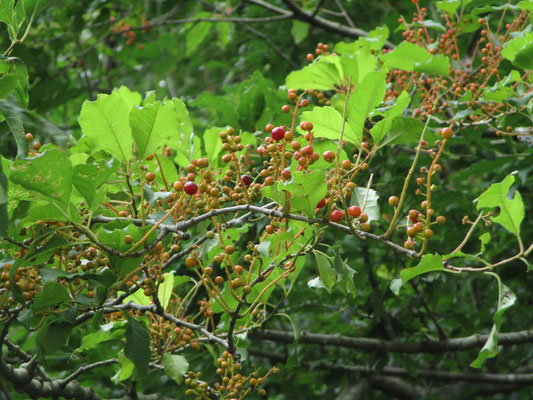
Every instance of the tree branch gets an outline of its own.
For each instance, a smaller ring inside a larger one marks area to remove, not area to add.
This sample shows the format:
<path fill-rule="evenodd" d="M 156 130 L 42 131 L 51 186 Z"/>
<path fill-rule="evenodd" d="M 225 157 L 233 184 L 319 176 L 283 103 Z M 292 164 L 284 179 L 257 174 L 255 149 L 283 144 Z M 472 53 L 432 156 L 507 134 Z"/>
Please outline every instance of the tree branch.
<path fill-rule="evenodd" d="M 437 340 L 433 341 L 409 342 L 398 340 L 386 340 L 371 338 L 357 338 L 339 335 L 316 334 L 314 333 L 302 332 L 298 340 L 299 343 L 337 346 L 349 348 L 354 348 L 365 351 L 374 351 L 396 353 L 440 353 L 465 350 L 479 347 L 484 345 L 488 338 L 488 335 L 481 335 L 477 334 L 462 338 L 449 339 L 444 341 Z M 253 331 L 250 336 L 254 338 L 278 342 L 291 343 L 295 341 L 293 332 L 264 329 L 266 330 L 261 330 Z M 509 345 L 531 343 L 533 342 L 533 330 L 522 331 L 498 334 L 498 345 Z"/>
<path fill-rule="evenodd" d="M 367 37 L 369 33 L 360 29 L 340 24 L 312 14 L 312 13 L 302 9 L 290 0 L 282 0 L 285 5 L 292 11 L 295 18 L 309 23 L 315 26 L 318 26 L 329 31 L 334 32 L 349 37 Z M 385 47 L 393 49 L 395 46 L 390 42 L 385 40 Z"/>

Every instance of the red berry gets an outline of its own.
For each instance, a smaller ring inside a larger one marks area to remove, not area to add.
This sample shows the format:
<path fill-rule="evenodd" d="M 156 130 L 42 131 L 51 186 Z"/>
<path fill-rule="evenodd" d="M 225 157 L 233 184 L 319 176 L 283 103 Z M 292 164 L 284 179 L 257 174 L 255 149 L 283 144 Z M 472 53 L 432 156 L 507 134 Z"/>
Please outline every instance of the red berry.
<path fill-rule="evenodd" d="M 317 205 L 316 208 L 320 209 L 324 207 L 326 203 L 325 198 L 322 198 Z"/>
<path fill-rule="evenodd" d="M 313 152 L 313 147 L 310 145 L 308 145 L 303 148 L 302 147 L 301 153 L 307 155 L 311 155 Z"/>
<path fill-rule="evenodd" d="M 289 105 L 285 105 L 281 107 L 282 111 L 282 112 L 287 113 L 291 112 L 290 111 L 290 107 Z"/>
<path fill-rule="evenodd" d="M 279 142 L 280 141 L 283 139 L 286 131 L 285 130 L 283 127 L 276 127 L 271 131 L 271 135 L 274 140 Z"/>
<path fill-rule="evenodd" d="M 360 216 L 362 212 L 360 207 L 358 206 L 352 206 L 348 208 L 348 213 L 350 217 L 355 218 L 359 217 Z"/>
<path fill-rule="evenodd" d="M 288 169 L 284 169 L 281 174 L 282 176 L 285 180 L 289 180 L 291 177 L 291 171 Z"/>
<path fill-rule="evenodd" d="M 323 153 L 323 157 L 326 162 L 333 162 L 335 158 L 335 153 L 333 151 L 329 150 Z"/>
<path fill-rule="evenodd" d="M 416 210 L 413 209 L 409 211 L 409 217 L 412 222 L 416 224 L 418 222 L 418 218 L 419 212 Z"/>
<path fill-rule="evenodd" d="M 189 181 L 190 182 L 185 183 L 184 188 L 185 192 L 190 195 L 192 195 L 196 194 L 198 190 L 198 186 L 193 182 Z"/>
<path fill-rule="evenodd" d="M 330 214 L 330 221 L 335 222 L 337 222 L 341 220 L 344 216 L 344 212 L 340 210 L 333 210 Z"/>
<path fill-rule="evenodd" d="M 242 181 L 245 186 L 249 186 L 251 183 L 251 178 L 250 176 L 245 174 L 246 175 L 242 175 L 241 178 Z"/>

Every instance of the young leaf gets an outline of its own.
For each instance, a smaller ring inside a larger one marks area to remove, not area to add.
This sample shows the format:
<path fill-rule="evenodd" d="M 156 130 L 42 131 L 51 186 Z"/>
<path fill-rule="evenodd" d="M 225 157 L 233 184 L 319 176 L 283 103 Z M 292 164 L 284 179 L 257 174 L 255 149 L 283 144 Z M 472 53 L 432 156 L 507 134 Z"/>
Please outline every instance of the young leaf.
<path fill-rule="evenodd" d="M 170 301 L 173 289 L 174 283 L 174 273 L 169 273 L 163 275 L 165 279 L 163 283 L 159 285 L 158 292 L 158 297 L 163 309 L 166 309 Z"/>
<path fill-rule="evenodd" d="M 394 69 L 399 69 L 407 71 L 415 71 L 445 76 L 449 76 L 449 60 L 445 55 L 434 56 L 427 50 L 422 47 L 412 43 L 404 41 L 392 51 L 381 56 L 385 68 Z"/>
<path fill-rule="evenodd" d="M 128 162 L 131 157 L 133 140 L 129 123 L 128 118 L 129 109 L 125 101 L 121 98 L 119 94 L 115 93 L 110 95 L 103 94 L 99 94 L 96 101 L 85 101 L 82 107 L 79 119 L 79 123 L 83 133 L 93 141 L 97 147 L 106 151 L 116 158 L 124 162 Z"/>
<path fill-rule="evenodd" d="M 97 348 L 100 344 L 105 342 L 117 340 L 121 340 L 124 336 L 124 329 L 120 328 L 121 329 L 114 329 L 110 331 L 101 329 L 97 332 L 85 335 L 82 339 L 80 347 L 75 351 L 82 351 L 89 350 Z"/>
<path fill-rule="evenodd" d="M 179 386 L 183 380 L 184 374 L 186 374 L 189 369 L 189 364 L 185 357 L 178 355 L 166 353 L 163 356 L 162 360 L 166 375 L 170 378 L 174 380 Z"/>
<path fill-rule="evenodd" d="M 515 65 L 520 68 L 527 69 L 533 69 L 533 33 L 529 32 L 525 32 L 520 36 L 516 37 L 507 43 L 505 47 L 501 52 L 502 56 L 511 61 Z"/>
<path fill-rule="evenodd" d="M 302 120 L 308 121 L 312 123 L 314 127 L 315 137 L 322 137 L 334 140 L 339 140 L 343 122 L 342 119 L 342 115 L 332 107 L 328 106 L 324 107 L 316 107 L 310 111 L 302 112 Z M 352 143 L 359 143 L 360 141 L 354 133 L 348 123 L 345 123 L 344 130 L 343 139 Z"/>
<path fill-rule="evenodd" d="M 491 217 L 491 220 L 501 225 L 506 229 L 518 237 L 520 234 L 520 225 L 525 215 L 523 199 L 517 190 L 513 198 L 509 199 L 509 190 L 514 181 L 514 176 L 508 175 L 502 182 L 493 184 L 483 193 L 477 198 L 477 209 L 489 207 L 491 208 L 496 207 L 500 207 L 500 214 L 495 217 Z"/>
<path fill-rule="evenodd" d="M 502 321 L 502 317 L 506 310 L 514 304 L 516 300 L 516 296 L 509 288 L 504 285 L 501 285 L 501 297 L 498 302 L 498 307 L 493 319 L 494 324 L 492 328 L 486 343 L 481 350 L 478 356 L 469 366 L 476 368 L 481 368 L 487 358 L 495 357 L 498 353 L 498 340 L 497 335 L 500 329 Z"/>
<path fill-rule="evenodd" d="M 356 271 L 349 266 L 338 254 L 336 254 L 334 264 L 337 275 L 337 285 L 341 292 L 346 295 L 350 294 L 353 298 L 357 294 L 354 280 L 354 276 Z"/>
<path fill-rule="evenodd" d="M 385 136 L 381 145 L 381 147 L 386 145 L 418 143 L 425 124 L 414 118 L 402 117 L 398 117 L 393 120 L 390 130 Z M 429 144 L 433 144 L 436 140 L 441 139 L 439 135 L 427 129 L 424 138 Z"/>
<path fill-rule="evenodd" d="M 331 289 L 335 283 L 337 279 L 337 277 L 330 258 L 323 253 L 316 251 L 314 253 L 316 259 L 318 270 L 319 270 L 320 280 L 324 285 L 327 289 Z"/>
<path fill-rule="evenodd" d="M 300 70 L 291 72 L 286 79 L 286 87 L 291 88 L 300 89 L 332 90 L 336 85 L 340 85 L 342 79 L 339 75 L 337 69 L 334 64 L 318 61 L 317 61 Z"/>
<path fill-rule="evenodd" d="M 361 83 L 355 87 L 354 91 L 348 102 L 347 114 L 348 124 L 355 135 L 356 143 L 360 143 L 362 138 L 362 132 L 364 125 L 366 119 L 369 115 L 383 100 L 386 88 L 385 75 L 384 71 L 378 71 L 367 74 Z"/>
<path fill-rule="evenodd" d="M 122 85 L 121 87 L 112 91 L 112 94 L 117 94 L 126 104 L 129 111 L 134 106 L 138 106 L 141 104 L 142 98 L 140 93 L 131 91 L 128 87 Z"/>
<path fill-rule="evenodd" d="M 129 121 L 131 128 L 131 132 L 137 148 L 139 158 L 144 159 L 149 155 L 159 150 L 167 141 L 170 142 L 173 137 L 177 134 L 178 116 L 172 103 L 163 104 L 157 101 L 156 103 L 142 107 L 133 107 L 130 112 L 129 117 Z"/>
<path fill-rule="evenodd" d="M 380 219 L 380 213 L 378 201 L 379 197 L 378 193 L 372 189 L 367 189 L 363 187 L 356 187 L 352 192 L 350 200 L 350 205 L 357 205 L 363 208 L 363 203 L 365 206 L 363 212 L 368 215 L 368 222 Z M 366 196 L 366 204 L 364 202 Z"/>
<path fill-rule="evenodd" d="M 314 217 L 317 203 L 327 194 L 327 186 L 324 173 L 318 170 L 315 170 L 310 173 L 302 171 L 297 171 L 293 172 L 293 178 L 290 182 L 282 183 L 279 187 L 280 190 L 288 191 L 292 192 L 292 196 L 290 200 L 292 208 L 303 212 L 309 217 Z"/>
<path fill-rule="evenodd" d="M 309 31 L 310 24 L 306 22 L 304 22 L 294 19 L 292 24 L 291 33 L 296 44 L 300 44 L 307 36 Z"/>
<path fill-rule="evenodd" d="M 376 145 L 378 145 L 384 137 L 390 130 L 393 122 L 396 118 L 401 116 L 406 107 L 408 106 L 411 99 L 408 93 L 404 91 L 398 97 L 394 106 L 390 109 L 385 112 L 385 118 L 377 123 L 370 131 Z"/>
<path fill-rule="evenodd" d="M 130 378 L 133 372 L 135 365 L 129 360 L 125 354 L 123 350 L 119 352 L 118 359 L 119 362 L 121 367 L 118 373 L 118 381 L 122 381 Z"/>
<path fill-rule="evenodd" d="M 442 257 L 439 255 L 429 254 L 425 254 L 422 258 L 420 262 L 416 267 L 403 269 L 400 273 L 400 279 L 395 279 L 391 282 L 390 287 L 391 291 L 397 295 L 398 295 L 401 287 L 407 282 L 413 278 L 419 275 L 432 271 L 440 271 L 444 270 L 442 262 Z"/>
<path fill-rule="evenodd" d="M 219 155 L 222 149 L 222 142 L 219 137 L 220 128 L 215 127 L 207 129 L 204 133 L 203 138 L 208 160 L 213 167 L 218 167 Z"/>
<path fill-rule="evenodd" d="M 192 28 L 187 32 L 186 39 L 186 55 L 191 56 L 195 51 L 203 42 L 207 36 L 213 23 L 202 21 L 194 24 Z M 196 18 L 203 18 L 213 16 L 209 13 L 205 12 L 200 12 L 196 14 Z"/>

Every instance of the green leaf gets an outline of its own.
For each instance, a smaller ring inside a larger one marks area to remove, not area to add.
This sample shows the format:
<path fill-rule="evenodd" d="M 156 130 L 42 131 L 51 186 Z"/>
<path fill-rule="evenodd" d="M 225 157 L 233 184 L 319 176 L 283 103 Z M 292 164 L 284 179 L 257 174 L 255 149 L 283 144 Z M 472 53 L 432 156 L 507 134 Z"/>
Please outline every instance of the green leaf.
<path fill-rule="evenodd" d="M 420 140 L 422 132 L 424 128 L 424 124 L 415 118 L 397 117 L 393 121 L 389 132 L 385 136 L 381 145 L 382 146 L 397 144 L 411 144 L 418 143 Z M 424 138 L 430 145 L 434 145 L 435 140 L 441 139 L 439 135 L 427 129 Z"/>
<path fill-rule="evenodd" d="M 380 41 L 372 41 L 365 40 L 361 36 L 357 41 L 350 43 L 339 42 L 335 47 L 335 52 L 353 58 L 357 64 L 357 74 L 352 74 L 352 81 L 355 85 L 361 83 L 368 74 L 375 71 L 377 66 L 377 57 L 371 52 L 375 52 L 374 47 L 379 47 Z M 346 61 L 343 62 L 343 58 L 341 55 L 341 62 L 345 67 Z M 348 75 L 348 71 L 346 68 L 345 70 Z M 353 72 L 353 67 L 350 68 Z"/>
<path fill-rule="evenodd" d="M 309 29 L 309 23 L 300 21 L 295 19 L 294 18 L 292 25 L 291 31 L 291 35 L 292 35 L 296 44 L 300 44 L 308 35 Z"/>
<path fill-rule="evenodd" d="M 446 13 L 450 16 L 454 16 L 455 13 L 457 9 L 461 4 L 462 3 L 467 3 L 470 1 L 466 0 L 444 0 L 442 1 L 437 1 L 436 4 L 437 8 L 446 11 Z"/>
<path fill-rule="evenodd" d="M 126 340 L 126 344 L 124 349 L 124 353 L 128 359 L 129 359 L 134 363 L 138 373 L 138 377 L 144 377 L 148 371 L 148 366 L 151 354 L 150 345 L 150 335 L 143 323 L 127 314 L 126 315 L 128 320 L 125 334 Z"/>
<path fill-rule="evenodd" d="M 243 82 L 239 86 L 239 91 L 237 111 L 240 125 L 243 130 L 256 131 L 258 127 L 258 123 L 267 107 L 267 100 L 271 100 L 272 94 L 274 90 L 274 86 L 272 82 L 264 77 L 259 71 L 255 71 L 250 78 Z M 221 140 L 217 139 L 218 143 Z"/>
<path fill-rule="evenodd" d="M 323 171 L 318 170 L 314 170 L 310 173 L 303 171 L 294 171 L 292 174 L 293 178 L 288 182 L 283 183 L 279 186 L 280 190 L 292 192 L 292 197 L 290 198 L 291 208 L 304 212 L 309 217 L 314 217 L 317 203 L 327 194 L 327 185 Z"/>
<path fill-rule="evenodd" d="M 221 45 L 222 49 L 225 49 L 230 40 L 232 28 L 232 24 L 220 22 L 215 24 L 215 27 L 217 31 L 218 35 L 218 39 Z"/>
<path fill-rule="evenodd" d="M 351 76 L 351 81 L 354 85 L 358 83 L 359 73 L 359 67 L 358 63 L 357 58 L 351 55 L 343 54 L 340 58 L 340 63 L 345 76 L 349 79 Z"/>
<path fill-rule="evenodd" d="M 442 262 L 442 257 L 439 255 L 429 254 L 425 254 L 422 258 L 420 262 L 417 266 L 410 268 L 403 269 L 400 273 L 400 278 L 392 281 L 390 287 L 391 291 L 397 295 L 398 295 L 401 287 L 407 282 L 413 278 L 422 274 L 432 271 L 440 271 L 444 270 Z"/>
<path fill-rule="evenodd" d="M 383 100 L 386 90 L 385 73 L 381 70 L 367 74 L 361 83 L 356 86 L 348 102 L 347 114 L 348 122 L 356 138 L 356 143 L 360 143 L 362 138 L 362 133 L 366 118 L 368 117 Z"/>
<path fill-rule="evenodd" d="M 187 32 L 185 42 L 186 40 L 186 55 L 189 56 L 193 55 L 197 48 L 203 43 L 207 36 L 209 32 L 212 25 L 211 22 L 202 21 L 194 24 L 194 26 Z M 207 17 L 211 16 L 209 13 L 201 12 L 196 15 L 196 18 Z"/>
<path fill-rule="evenodd" d="M 363 209 L 362 212 L 368 214 L 368 222 L 380 219 L 380 211 L 378 202 L 379 196 L 375 190 L 371 189 L 367 189 L 363 187 L 356 187 L 352 192 L 350 200 L 350 205 L 358 205 Z M 364 200 L 366 196 L 366 203 L 364 209 L 363 208 Z"/>
<path fill-rule="evenodd" d="M 0 21 L 5 23 L 10 26 L 13 26 L 14 24 L 13 18 L 14 0 L 0 0 Z"/>
<path fill-rule="evenodd" d="M 116 278 L 109 268 L 106 267 L 102 269 L 95 272 L 71 272 L 65 271 L 58 269 L 51 269 L 45 268 L 41 269 L 41 274 L 43 282 L 54 281 L 59 278 L 64 279 L 68 281 L 73 281 L 77 279 L 89 280 L 93 280 L 107 287 L 111 287 L 116 281 Z"/>
<path fill-rule="evenodd" d="M 131 301 L 132 302 L 141 305 L 149 305 L 152 301 L 151 297 L 144 295 L 143 290 L 139 289 L 124 299 L 124 303 L 126 304 Z"/>
<path fill-rule="evenodd" d="M 480 235 L 479 239 L 481 242 L 481 252 L 485 254 L 486 246 L 490 241 L 491 239 L 491 236 L 489 232 L 486 232 L 481 235 Z"/>
<path fill-rule="evenodd" d="M 4 236 L 8 229 L 9 221 L 9 217 L 7 212 L 8 198 L 8 183 L 7 179 L 2 170 L 2 165 L 0 162 L 0 237 Z"/>
<path fill-rule="evenodd" d="M 65 153 L 57 148 L 51 147 L 40 155 L 35 157 L 23 160 L 18 160 L 10 165 L 10 180 L 28 190 L 38 193 L 56 204 L 61 205 L 65 207 L 69 205 L 69 201 L 72 188 L 72 168 L 70 160 L 66 157 Z"/>
<path fill-rule="evenodd" d="M 178 116 L 172 103 L 163 104 L 159 102 L 141 107 L 133 107 L 130 112 L 129 117 L 129 121 L 131 128 L 131 134 L 136 145 L 139 158 L 144 159 L 150 154 L 158 151 L 166 142 L 170 142 L 172 138 L 176 136 L 178 123 Z"/>
<path fill-rule="evenodd" d="M 355 297 L 357 293 L 354 280 L 354 276 L 356 271 L 351 268 L 338 254 L 336 254 L 334 264 L 336 270 L 337 276 L 337 285 L 343 294 L 347 295 L 349 294 Z"/>
<path fill-rule="evenodd" d="M 525 0 L 518 2 L 517 6 L 523 10 L 530 11 L 528 12 L 533 13 L 533 0 Z"/>
<path fill-rule="evenodd" d="M 121 340 L 124 336 L 124 329 L 102 330 L 102 329 L 97 332 L 88 334 L 83 337 L 80 346 L 77 351 L 91 350 L 96 348 L 102 343 L 110 341 Z"/>
<path fill-rule="evenodd" d="M 72 330 L 72 324 L 64 321 L 58 321 L 55 316 L 49 316 L 44 324 L 37 332 L 36 341 L 46 353 L 52 353 L 64 346 L 65 346 Z"/>
<path fill-rule="evenodd" d="M 113 169 L 109 168 L 105 165 L 91 164 L 82 163 L 74 166 L 72 171 L 73 181 L 72 180 L 74 186 L 79 193 L 86 200 L 87 204 L 91 209 L 99 204 L 99 192 L 105 189 L 104 184 L 113 172 Z"/>
<path fill-rule="evenodd" d="M 24 158 L 27 156 L 29 147 L 26 139 L 22 120 L 23 116 L 19 108 L 14 106 L 15 103 L 19 101 L 13 94 L 10 94 L 7 100 L 0 100 L 0 121 L 5 120 L 14 138 L 17 145 L 17 158 Z"/>
<path fill-rule="evenodd" d="M 33 304 L 33 308 L 35 312 L 44 310 L 50 307 L 54 307 L 59 305 L 70 301 L 70 298 L 66 289 L 63 285 L 55 281 L 45 282 L 42 289 L 36 296 Z"/>
<path fill-rule="evenodd" d="M 165 374 L 170 378 L 174 380 L 178 385 L 181 385 L 184 375 L 189 369 L 189 364 L 185 357 L 178 355 L 166 353 L 163 355 L 162 362 L 165 370 Z"/>
<path fill-rule="evenodd" d="M 334 64 L 329 63 L 318 60 L 300 70 L 291 72 L 286 79 L 286 87 L 291 88 L 300 89 L 332 90 L 336 85 L 340 85 L 342 81 Z"/>
<path fill-rule="evenodd" d="M 320 277 L 320 280 L 328 290 L 332 288 L 336 281 L 337 280 L 337 276 L 332 264 L 332 260 L 327 256 L 323 253 L 318 251 L 313 251 L 315 256 Z"/>
<path fill-rule="evenodd" d="M 493 184 L 483 193 L 477 198 L 477 209 L 499 207 L 501 213 L 495 217 L 491 217 L 492 221 L 500 224 L 506 229 L 518 237 L 520 234 L 520 226 L 525 214 L 523 201 L 520 193 L 516 190 L 513 198 L 509 198 L 511 185 L 514 183 L 514 176 L 508 175 L 502 182 Z"/>
<path fill-rule="evenodd" d="M 474 368 L 481 368 L 487 358 L 495 357 L 498 353 L 498 340 L 497 335 L 500 330 L 503 315 L 508 308 L 515 304 L 516 298 L 515 294 L 510 289 L 504 285 L 501 285 L 501 297 L 499 298 L 497 310 L 494 315 L 493 320 L 494 323 L 488 338 L 485 344 L 481 350 L 478 357 L 469 365 Z"/>
<path fill-rule="evenodd" d="M 339 112 L 332 107 L 328 106 L 324 107 L 316 107 L 312 110 L 303 112 L 301 119 L 312 123 L 314 127 L 314 132 L 316 137 L 322 137 L 334 140 L 339 140 L 343 123 L 342 116 Z M 344 131 L 343 140 L 344 140 L 354 143 L 359 143 L 360 141 L 347 122 L 344 127 Z"/>
<path fill-rule="evenodd" d="M 219 137 L 220 130 L 216 127 L 212 127 L 205 131 L 203 136 L 205 148 L 207 153 L 207 157 L 210 163 L 214 167 L 218 166 L 219 155 L 222 150 L 222 142 Z"/>
<path fill-rule="evenodd" d="M 432 74 L 447 76 L 449 75 L 449 69 L 450 65 L 449 60 L 445 55 L 434 56 L 427 50 L 422 47 L 412 43 L 404 41 L 391 52 L 381 55 L 381 58 L 384 63 L 384 68 L 397 69 L 408 71 L 414 71 Z"/>
<path fill-rule="evenodd" d="M 131 157 L 133 140 L 128 118 L 129 109 L 125 101 L 116 93 L 109 95 L 103 94 L 99 94 L 96 101 L 84 101 L 79 119 L 79 123 L 84 134 L 95 143 L 98 148 L 106 151 L 116 158 L 124 162 L 128 162 Z"/>
<path fill-rule="evenodd" d="M 112 91 L 112 94 L 117 94 L 126 104 L 129 111 L 135 106 L 140 106 L 142 101 L 142 97 L 140 93 L 131 91 L 128 87 L 122 85 L 121 87 Z"/>
<path fill-rule="evenodd" d="M 163 283 L 159 285 L 158 292 L 158 298 L 163 308 L 166 309 L 170 301 L 173 290 L 174 284 L 174 273 L 168 273 L 163 275 L 165 279 Z"/>
<path fill-rule="evenodd" d="M 15 94 L 21 106 L 25 108 L 28 106 L 28 84 L 29 80 L 27 68 L 25 64 L 21 59 L 14 57 L 8 57 L 0 56 L 0 75 L 6 77 L 12 77 L 16 79 Z M 2 0 L 0 0 L 1 5 Z"/>
<path fill-rule="evenodd" d="M 37 15 L 46 8 L 46 7 L 50 2 L 50 0 L 23 0 L 21 1 L 19 0 L 19 3 L 22 2 L 22 4 L 26 18 L 29 19 L 33 16 L 34 17 Z"/>
<path fill-rule="evenodd" d="M 524 32 L 522 36 L 517 37 L 508 42 L 505 47 L 501 52 L 504 57 L 512 62 L 517 67 L 530 70 L 533 69 L 533 33 L 529 32 Z"/>
<path fill-rule="evenodd" d="M 202 92 L 191 104 L 192 107 L 205 109 L 215 116 L 221 125 L 230 125 L 236 129 L 240 126 L 237 112 L 237 108 L 234 102 L 222 96 L 217 96 L 210 92 Z M 190 134 L 188 138 L 190 139 Z"/>
<path fill-rule="evenodd" d="M 118 355 L 118 360 L 120 364 L 121 367 L 118 373 L 118 381 L 122 381 L 130 378 L 133 372 L 135 365 L 126 356 L 124 351 L 120 351 Z"/>
<path fill-rule="evenodd" d="M 398 97 L 394 106 L 385 112 L 385 116 L 383 120 L 379 121 L 370 131 L 376 145 L 380 145 L 379 144 L 387 133 L 391 130 L 392 124 L 397 117 L 400 117 L 405 109 L 410 103 L 411 99 L 408 93 L 403 91 Z"/>

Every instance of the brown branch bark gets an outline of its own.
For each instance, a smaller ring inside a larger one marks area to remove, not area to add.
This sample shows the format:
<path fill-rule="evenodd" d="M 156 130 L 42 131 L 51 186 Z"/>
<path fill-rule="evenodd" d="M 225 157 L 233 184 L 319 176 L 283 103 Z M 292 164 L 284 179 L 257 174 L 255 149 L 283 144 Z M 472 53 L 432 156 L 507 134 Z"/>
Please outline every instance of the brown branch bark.
<path fill-rule="evenodd" d="M 326 345 L 350 348 L 354 348 L 365 351 L 372 351 L 398 353 L 440 353 L 465 350 L 477 348 L 483 346 L 489 335 L 481 335 L 477 334 L 461 338 L 450 339 L 442 341 L 438 340 L 432 341 L 409 342 L 400 340 L 386 340 L 371 338 L 357 338 L 339 335 L 315 334 L 316 333 L 301 332 L 298 342 L 300 343 Z M 264 329 L 252 332 L 250 338 L 279 342 L 291 343 L 295 341 L 293 332 Z M 509 345 L 533 343 L 533 330 L 505 333 L 498 334 L 498 345 Z"/>

